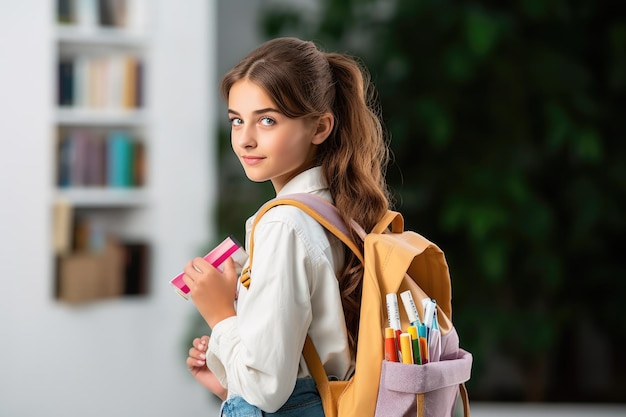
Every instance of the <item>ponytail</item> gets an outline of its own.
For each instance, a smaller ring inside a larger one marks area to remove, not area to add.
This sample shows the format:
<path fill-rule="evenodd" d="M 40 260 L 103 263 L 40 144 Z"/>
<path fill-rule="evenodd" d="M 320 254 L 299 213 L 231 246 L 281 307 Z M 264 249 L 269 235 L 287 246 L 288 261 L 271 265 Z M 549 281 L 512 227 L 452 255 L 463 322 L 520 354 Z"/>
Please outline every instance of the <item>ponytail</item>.
<path fill-rule="evenodd" d="M 374 90 L 371 86 L 368 72 L 353 59 L 342 54 L 326 53 L 333 77 L 335 91 L 332 109 L 335 119 L 334 131 L 325 142 L 321 144 L 317 155 L 319 164 L 322 168 L 329 183 L 329 187 L 336 206 L 347 225 L 352 220 L 369 232 L 383 216 L 389 207 L 389 195 L 385 179 L 385 172 L 389 157 L 389 151 L 384 136 Z M 355 352 L 358 335 L 363 274 L 363 267 L 357 257 L 347 250 L 344 269 L 339 279 L 339 283 L 351 349 Z M 363 251 L 362 239 L 353 231 L 353 239 Z"/>

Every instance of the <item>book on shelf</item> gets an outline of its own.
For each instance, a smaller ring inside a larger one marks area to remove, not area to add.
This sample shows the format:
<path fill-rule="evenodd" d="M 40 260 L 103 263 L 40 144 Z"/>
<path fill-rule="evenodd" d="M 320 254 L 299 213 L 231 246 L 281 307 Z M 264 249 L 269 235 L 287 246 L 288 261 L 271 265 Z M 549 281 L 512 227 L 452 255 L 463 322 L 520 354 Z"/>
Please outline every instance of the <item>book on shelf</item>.
<path fill-rule="evenodd" d="M 61 24 L 70 24 L 75 23 L 77 19 L 76 15 L 75 0 L 57 0 L 57 8 L 56 10 L 57 22 Z"/>
<path fill-rule="evenodd" d="M 66 56 L 60 59 L 58 65 L 58 105 L 79 108 L 112 109 L 135 109 L 143 106 L 143 82 L 144 66 L 140 58 L 130 53 L 122 53 L 118 52 L 102 56 L 79 55 L 71 57 Z"/>
<path fill-rule="evenodd" d="M 83 28 L 92 28 L 97 27 L 127 29 L 141 29 L 144 19 L 143 0 L 57 0 L 57 23 L 64 25 L 74 25 Z"/>
<path fill-rule="evenodd" d="M 59 61 L 58 66 L 58 104 L 62 106 L 70 106 L 74 104 L 74 61 L 70 59 L 64 58 Z"/>
<path fill-rule="evenodd" d="M 148 285 L 150 250 L 149 245 L 144 242 L 132 241 L 123 242 L 122 248 L 124 255 L 124 295 L 140 295 L 148 293 Z"/>
<path fill-rule="evenodd" d="M 108 136 L 107 143 L 107 184 L 112 187 L 129 187 L 133 185 L 133 160 L 134 156 L 133 149 L 133 142 L 125 132 L 119 131 L 111 131 Z"/>
<path fill-rule="evenodd" d="M 99 24 L 103 26 L 122 27 L 128 27 L 128 6 L 126 0 L 99 0 Z"/>
<path fill-rule="evenodd" d="M 57 200 L 53 207 L 53 223 L 52 242 L 54 254 L 59 256 L 69 253 L 72 249 L 73 242 L 72 235 L 72 226 L 73 210 L 71 204 L 65 200 Z"/>
<path fill-rule="evenodd" d="M 122 130 L 111 130 L 105 133 L 84 129 L 75 128 L 62 133 L 58 146 L 57 181 L 58 186 L 62 188 L 73 187 L 141 187 L 145 180 L 145 156 L 144 143 L 129 132 Z"/>

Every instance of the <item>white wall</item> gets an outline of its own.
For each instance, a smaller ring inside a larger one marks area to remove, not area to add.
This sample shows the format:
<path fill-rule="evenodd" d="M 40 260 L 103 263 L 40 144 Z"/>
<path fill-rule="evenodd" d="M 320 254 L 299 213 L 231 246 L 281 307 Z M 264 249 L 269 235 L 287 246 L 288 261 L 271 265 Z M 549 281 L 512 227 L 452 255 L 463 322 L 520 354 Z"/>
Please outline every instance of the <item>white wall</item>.
<path fill-rule="evenodd" d="M 214 126 L 216 114 L 214 58 L 216 54 L 215 3 L 202 0 L 149 0 L 156 12 L 151 33 L 154 39 L 148 89 L 151 108 L 149 186 L 150 207 L 143 220 L 153 227 L 154 237 L 151 291 L 147 298 L 114 300 L 78 307 L 57 303 L 53 297 L 52 259 L 50 242 L 53 162 L 54 51 L 52 19 L 56 0 L 0 0 L 0 283 L 0 416 L 20 417 L 25 416 L 134 416 L 217 415 L 218 405 L 186 372 L 184 338 L 194 311 L 192 305 L 176 297 L 167 281 L 213 237 L 212 204 L 215 195 Z"/>

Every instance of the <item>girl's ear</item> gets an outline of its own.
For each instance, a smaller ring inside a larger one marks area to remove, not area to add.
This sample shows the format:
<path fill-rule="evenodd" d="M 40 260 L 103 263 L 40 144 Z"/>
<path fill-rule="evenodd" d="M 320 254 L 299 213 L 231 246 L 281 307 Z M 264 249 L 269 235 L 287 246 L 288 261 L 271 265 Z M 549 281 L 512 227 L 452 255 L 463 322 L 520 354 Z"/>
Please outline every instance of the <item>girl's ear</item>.
<path fill-rule="evenodd" d="M 330 113 L 324 113 L 317 121 L 315 133 L 313 138 L 312 143 L 318 145 L 324 142 L 328 137 L 332 131 L 334 126 L 334 116 Z"/>

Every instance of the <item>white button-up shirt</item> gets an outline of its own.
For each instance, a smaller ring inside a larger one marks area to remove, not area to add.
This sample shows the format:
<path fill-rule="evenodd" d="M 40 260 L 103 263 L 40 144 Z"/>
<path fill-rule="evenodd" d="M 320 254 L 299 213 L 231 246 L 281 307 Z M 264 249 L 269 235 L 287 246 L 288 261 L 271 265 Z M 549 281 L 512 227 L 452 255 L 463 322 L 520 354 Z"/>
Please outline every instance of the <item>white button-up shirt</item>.
<path fill-rule="evenodd" d="M 305 337 L 309 334 L 328 375 L 345 380 L 353 370 L 336 274 L 343 267 L 344 245 L 317 222 L 297 207 L 284 205 L 272 208 L 260 220 L 255 229 L 254 255 L 249 289 L 240 286 L 237 304 L 237 315 L 221 321 L 213 328 L 207 354 L 207 364 L 221 382 L 229 391 L 229 396 L 240 395 L 248 402 L 267 412 L 274 412 L 283 405 L 293 390 L 296 378 L 309 375 L 302 353 Z M 320 167 L 315 167 L 298 175 L 283 187 L 278 196 L 303 192 L 316 194 L 331 202 L 331 197 Z M 253 216 L 246 223 L 246 250 L 248 248 Z"/>

